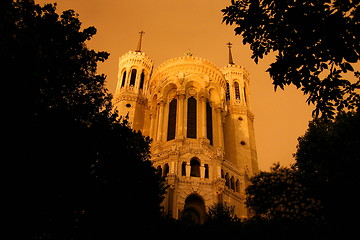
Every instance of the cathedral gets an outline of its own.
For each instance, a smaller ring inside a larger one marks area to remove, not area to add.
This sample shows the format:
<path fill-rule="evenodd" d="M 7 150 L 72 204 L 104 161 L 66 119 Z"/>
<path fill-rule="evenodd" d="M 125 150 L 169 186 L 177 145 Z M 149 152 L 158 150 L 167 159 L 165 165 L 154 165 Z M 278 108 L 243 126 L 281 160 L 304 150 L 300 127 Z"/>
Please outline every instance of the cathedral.
<path fill-rule="evenodd" d="M 151 158 L 153 165 L 165 179 L 168 186 L 163 205 L 165 213 L 176 219 L 185 218 L 197 223 L 204 223 L 208 208 L 218 203 L 234 207 L 234 211 L 238 218 L 246 218 L 249 214 L 245 206 L 245 190 L 249 178 L 258 172 L 258 168 L 254 129 L 254 117 L 250 107 L 250 82 L 249 73 L 241 66 L 234 64 L 231 52 L 231 43 L 228 43 L 229 57 L 228 64 L 222 68 L 218 68 L 215 64 L 208 60 L 193 56 L 190 52 L 186 52 L 183 56 L 171 59 L 154 68 L 153 60 L 141 50 L 143 32 L 140 32 L 140 38 L 136 51 L 130 51 L 119 58 L 118 82 L 114 96 L 113 105 L 118 111 L 120 116 L 127 116 L 133 130 L 139 130 L 146 136 L 150 136 L 153 140 L 151 147 Z"/>

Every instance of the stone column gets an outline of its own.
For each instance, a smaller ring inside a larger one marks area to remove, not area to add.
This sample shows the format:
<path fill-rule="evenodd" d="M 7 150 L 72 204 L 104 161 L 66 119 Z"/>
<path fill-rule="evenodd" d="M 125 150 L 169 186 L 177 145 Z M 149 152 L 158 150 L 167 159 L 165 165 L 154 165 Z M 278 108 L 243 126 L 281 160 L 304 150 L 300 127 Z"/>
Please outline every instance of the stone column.
<path fill-rule="evenodd" d="M 221 112 L 221 108 L 219 107 L 217 107 L 216 110 L 216 127 L 218 139 L 218 146 L 222 148 L 224 145 L 223 128 Z"/>
<path fill-rule="evenodd" d="M 201 164 L 200 167 L 200 178 L 205 178 L 205 168 L 204 164 Z"/>
<path fill-rule="evenodd" d="M 216 166 L 216 171 L 217 169 L 216 174 L 216 178 L 221 178 L 221 165 L 217 165 L 219 166 Z"/>
<path fill-rule="evenodd" d="M 170 164 L 170 172 L 169 170 L 170 174 L 175 174 L 175 161 L 171 161 Z"/>
<path fill-rule="evenodd" d="M 187 162 L 186 165 L 186 177 L 190 177 L 190 173 L 191 169 L 190 163 Z"/>
<path fill-rule="evenodd" d="M 177 112 L 177 116 L 176 121 L 177 119 L 176 126 L 177 130 L 176 137 L 177 138 L 183 139 L 184 137 L 184 120 L 183 122 L 184 116 L 184 107 L 185 93 L 183 92 L 179 92 L 178 95 L 178 101 Z"/>
<path fill-rule="evenodd" d="M 150 123 L 149 136 L 154 139 L 155 136 L 154 135 L 155 118 L 156 115 L 153 110 L 150 110 Z"/>
<path fill-rule="evenodd" d="M 202 138 L 206 139 L 207 137 L 207 129 L 206 122 L 207 124 L 206 117 L 206 99 L 205 97 L 201 97 L 200 100 L 200 119 L 200 126 L 199 124 L 200 130 L 200 138 Z"/>
<path fill-rule="evenodd" d="M 163 126 L 164 110 L 165 102 L 161 100 L 159 104 L 158 124 L 157 135 L 157 140 L 158 142 L 162 141 L 163 132 L 164 130 Z"/>

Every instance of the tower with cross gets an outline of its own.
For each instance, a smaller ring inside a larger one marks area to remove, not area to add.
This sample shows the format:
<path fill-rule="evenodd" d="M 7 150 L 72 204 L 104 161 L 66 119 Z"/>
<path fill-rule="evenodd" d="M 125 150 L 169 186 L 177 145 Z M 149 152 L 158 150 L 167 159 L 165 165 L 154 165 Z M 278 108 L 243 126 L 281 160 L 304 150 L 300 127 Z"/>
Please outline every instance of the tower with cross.
<path fill-rule="evenodd" d="M 147 107 L 148 101 L 146 94 L 146 88 L 153 70 L 153 62 L 142 50 L 141 52 L 142 39 L 145 32 L 140 30 L 138 44 L 135 51 L 130 51 L 119 58 L 118 84 L 116 88 L 115 97 L 113 101 L 115 106 L 118 111 L 120 116 L 128 118 L 133 129 L 140 130 L 144 126 L 145 112 Z"/>
<path fill-rule="evenodd" d="M 232 56 L 232 54 L 231 50 L 232 44 L 233 43 L 229 42 L 227 44 L 229 51 L 229 61 L 228 59 L 229 64 L 233 65 L 234 64 Z"/>
<path fill-rule="evenodd" d="M 142 38 L 145 33 L 144 31 L 140 31 L 139 34 L 140 37 L 139 38 L 138 44 L 136 50 L 134 51 L 138 52 L 142 52 L 141 51 Z"/>

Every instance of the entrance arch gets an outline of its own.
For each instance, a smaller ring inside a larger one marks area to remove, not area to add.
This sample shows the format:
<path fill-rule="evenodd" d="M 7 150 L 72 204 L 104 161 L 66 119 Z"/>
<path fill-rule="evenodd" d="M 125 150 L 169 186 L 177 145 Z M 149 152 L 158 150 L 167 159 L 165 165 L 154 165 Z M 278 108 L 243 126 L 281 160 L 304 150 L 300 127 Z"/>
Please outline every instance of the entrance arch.
<path fill-rule="evenodd" d="M 184 208 L 182 219 L 189 222 L 196 224 L 203 224 L 205 220 L 206 214 L 206 210 L 204 201 L 199 195 L 195 194 L 191 194 L 186 198 Z"/>

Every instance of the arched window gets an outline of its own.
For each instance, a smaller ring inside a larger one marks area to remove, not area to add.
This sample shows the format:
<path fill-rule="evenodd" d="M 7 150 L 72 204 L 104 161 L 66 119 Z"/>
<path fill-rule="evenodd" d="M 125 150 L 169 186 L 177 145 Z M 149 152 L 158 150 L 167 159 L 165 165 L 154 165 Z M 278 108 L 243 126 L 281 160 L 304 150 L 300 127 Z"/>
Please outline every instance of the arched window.
<path fill-rule="evenodd" d="M 143 89 L 143 88 L 145 77 L 144 71 L 142 71 L 140 78 L 140 84 L 139 89 Z"/>
<path fill-rule="evenodd" d="M 181 174 L 182 176 L 186 176 L 186 162 L 183 162 L 181 166 Z"/>
<path fill-rule="evenodd" d="M 240 91 L 238 82 L 234 82 L 235 94 L 236 99 L 240 99 Z"/>
<path fill-rule="evenodd" d="M 212 108 L 208 101 L 206 104 L 206 123 L 207 137 L 210 141 L 210 145 L 213 145 L 213 132 L 212 115 Z"/>
<path fill-rule="evenodd" d="M 233 176 L 232 176 L 230 180 L 230 188 L 235 191 L 235 180 Z"/>
<path fill-rule="evenodd" d="M 197 136 L 196 132 L 197 114 L 196 115 L 197 109 L 197 102 L 195 98 L 193 97 L 189 97 L 191 98 L 188 98 L 187 118 L 187 138 L 196 138 Z"/>
<path fill-rule="evenodd" d="M 134 86 L 135 84 L 136 77 L 137 71 L 136 69 L 132 69 L 131 71 L 130 86 Z"/>
<path fill-rule="evenodd" d="M 169 171 L 169 166 L 167 162 L 164 166 L 163 177 L 164 175 L 164 177 L 168 175 Z"/>
<path fill-rule="evenodd" d="M 235 190 L 236 192 L 240 192 L 240 183 L 238 179 L 237 178 L 235 185 Z"/>
<path fill-rule="evenodd" d="M 174 99 L 170 102 L 169 107 L 168 123 L 167 140 L 168 141 L 174 139 L 175 139 L 176 125 L 176 115 L 177 103 L 177 99 Z"/>
<path fill-rule="evenodd" d="M 231 187 L 230 186 L 229 174 L 227 172 L 225 175 L 225 184 L 227 187 Z"/>
<path fill-rule="evenodd" d="M 226 84 L 226 100 L 230 100 L 230 87 L 228 81 Z"/>
<path fill-rule="evenodd" d="M 205 176 L 203 177 L 208 178 L 209 178 L 209 165 L 208 164 L 204 164 L 205 170 Z"/>
<path fill-rule="evenodd" d="M 245 84 L 244 89 L 244 99 L 246 104 L 247 102 L 247 96 L 246 91 L 247 93 L 246 86 Z"/>
<path fill-rule="evenodd" d="M 123 74 L 122 79 L 121 88 L 125 86 L 126 76 L 126 71 L 124 71 Z"/>
<path fill-rule="evenodd" d="M 200 163 L 197 159 L 193 158 L 190 162 L 190 176 L 195 177 L 200 177 Z"/>

